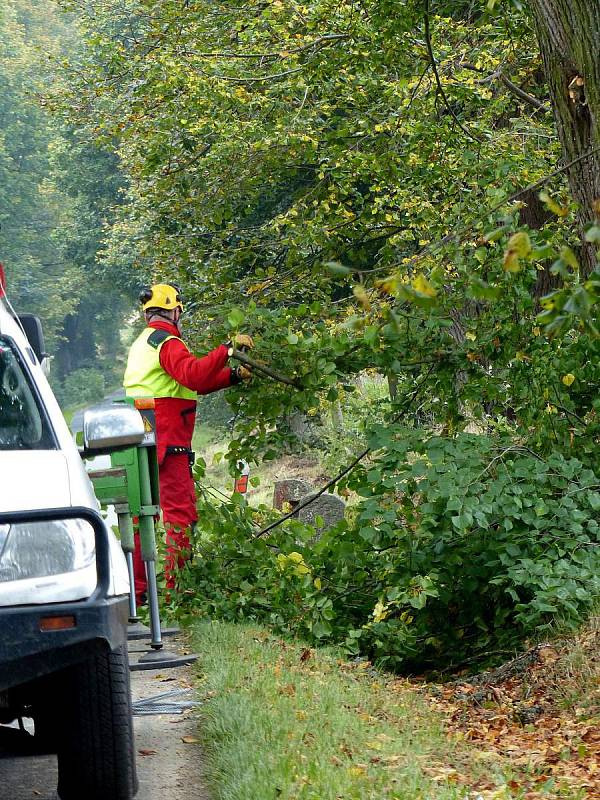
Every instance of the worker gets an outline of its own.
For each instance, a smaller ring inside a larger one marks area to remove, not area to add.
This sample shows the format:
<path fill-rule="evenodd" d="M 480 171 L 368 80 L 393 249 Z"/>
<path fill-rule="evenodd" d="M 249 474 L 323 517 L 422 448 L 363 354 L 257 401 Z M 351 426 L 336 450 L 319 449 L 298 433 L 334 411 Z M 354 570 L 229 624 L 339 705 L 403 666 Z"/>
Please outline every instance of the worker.
<path fill-rule="evenodd" d="M 175 588 L 175 568 L 183 566 L 191 551 L 190 532 L 197 520 L 195 488 L 191 469 L 194 457 L 191 447 L 195 421 L 197 395 L 210 393 L 250 379 L 253 373 L 245 367 L 230 368 L 227 363 L 234 346 L 251 350 L 254 342 L 250 336 L 238 334 L 231 343 L 221 345 L 201 358 L 194 357 L 182 340 L 180 321 L 184 308 L 179 288 L 170 284 L 157 284 L 142 291 L 140 297 L 147 326 L 130 348 L 123 384 L 128 397 L 151 397 L 155 399 L 156 434 L 160 501 L 166 535 L 166 552 L 165 568 L 167 589 Z M 136 599 L 141 604 L 145 601 L 146 585 L 145 571 L 137 543 L 134 564 Z"/>

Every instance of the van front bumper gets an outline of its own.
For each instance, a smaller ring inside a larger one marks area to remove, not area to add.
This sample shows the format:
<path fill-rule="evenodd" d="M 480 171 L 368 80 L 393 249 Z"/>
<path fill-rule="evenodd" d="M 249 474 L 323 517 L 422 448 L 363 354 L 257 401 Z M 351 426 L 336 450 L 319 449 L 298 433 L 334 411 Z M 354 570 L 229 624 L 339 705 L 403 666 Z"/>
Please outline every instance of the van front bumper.
<path fill-rule="evenodd" d="M 91 524 L 95 532 L 97 577 L 97 588 L 89 599 L 73 602 L 0 608 L 0 692 L 59 670 L 74 663 L 84 660 L 101 649 L 115 649 L 125 642 L 129 609 L 128 596 L 107 597 L 110 575 L 108 534 L 103 521 L 97 512 L 84 508 L 64 508 L 50 510 L 4 513 L 0 514 L 0 525 L 45 520 L 57 520 L 71 518 L 83 519 Z"/>

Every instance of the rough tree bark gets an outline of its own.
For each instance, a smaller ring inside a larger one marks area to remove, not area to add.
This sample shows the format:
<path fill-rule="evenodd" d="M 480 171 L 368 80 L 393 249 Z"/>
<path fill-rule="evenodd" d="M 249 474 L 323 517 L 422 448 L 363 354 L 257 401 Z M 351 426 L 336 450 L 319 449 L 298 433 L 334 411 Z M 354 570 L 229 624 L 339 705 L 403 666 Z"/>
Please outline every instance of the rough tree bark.
<path fill-rule="evenodd" d="M 550 93 L 555 120 L 564 155 L 565 161 L 570 162 L 589 150 L 600 146 L 600 0 L 527 0 L 533 16 Z M 599 214 L 597 203 L 600 199 L 600 152 L 570 167 L 568 175 L 571 191 L 579 206 L 578 218 L 581 226 L 596 220 Z M 581 251 L 581 265 L 583 276 L 587 275 L 597 263 L 594 246 L 584 242 Z"/>

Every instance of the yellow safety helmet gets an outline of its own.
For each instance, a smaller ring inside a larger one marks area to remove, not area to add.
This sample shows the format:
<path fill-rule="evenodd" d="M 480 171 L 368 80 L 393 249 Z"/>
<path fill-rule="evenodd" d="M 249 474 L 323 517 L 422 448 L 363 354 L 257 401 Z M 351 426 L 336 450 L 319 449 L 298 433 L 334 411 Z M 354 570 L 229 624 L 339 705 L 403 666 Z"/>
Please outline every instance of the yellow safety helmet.
<path fill-rule="evenodd" d="M 141 292 L 139 298 L 143 306 L 144 311 L 150 308 L 159 308 L 168 310 L 172 310 L 178 307 L 183 311 L 183 303 L 179 288 L 169 284 L 157 284 L 148 288 L 144 288 Z"/>

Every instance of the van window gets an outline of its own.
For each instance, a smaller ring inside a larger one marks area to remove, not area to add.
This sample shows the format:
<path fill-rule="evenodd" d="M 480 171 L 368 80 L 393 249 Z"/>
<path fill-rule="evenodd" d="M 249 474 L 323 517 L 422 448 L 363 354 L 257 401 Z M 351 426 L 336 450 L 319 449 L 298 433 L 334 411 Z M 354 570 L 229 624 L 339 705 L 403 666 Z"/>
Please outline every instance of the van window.
<path fill-rule="evenodd" d="M 10 339 L 0 336 L 0 450 L 56 449 L 46 416 L 16 350 Z"/>

